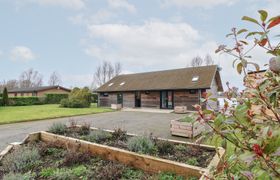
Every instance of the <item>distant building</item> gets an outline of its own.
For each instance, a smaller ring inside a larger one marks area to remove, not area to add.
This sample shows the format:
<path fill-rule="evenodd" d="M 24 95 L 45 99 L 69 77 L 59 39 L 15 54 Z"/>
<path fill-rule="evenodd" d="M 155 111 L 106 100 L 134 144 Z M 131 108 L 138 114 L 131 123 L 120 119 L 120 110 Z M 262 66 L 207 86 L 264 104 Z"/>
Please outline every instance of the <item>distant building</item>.
<path fill-rule="evenodd" d="M 188 110 L 193 110 L 193 105 L 200 103 L 200 99 L 204 92 L 211 92 L 214 96 L 218 97 L 218 92 L 223 91 L 219 67 L 215 65 L 208 66 L 194 67 L 161 71 L 121 75 L 117 76 L 97 89 L 98 97 L 98 106 L 111 106 L 111 104 L 120 104 L 124 107 L 134 108 L 137 107 L 147 107 L 165 109 L 174 109 L 175 106 L 186 106 Z"/>
<path fill-rule="evenodd" d="M 24 88 L 20 88 L 8 90 L 8 93 L 9 97 L 20 97 L 27 96 L 42 97 L 46 94 L 55 93 L 61 94 L 65 93 L 67 94 L 71 92 L 71 90 L 63 87 L 61 86 L 42 86 L 40 87 L 36 87 Z"/>

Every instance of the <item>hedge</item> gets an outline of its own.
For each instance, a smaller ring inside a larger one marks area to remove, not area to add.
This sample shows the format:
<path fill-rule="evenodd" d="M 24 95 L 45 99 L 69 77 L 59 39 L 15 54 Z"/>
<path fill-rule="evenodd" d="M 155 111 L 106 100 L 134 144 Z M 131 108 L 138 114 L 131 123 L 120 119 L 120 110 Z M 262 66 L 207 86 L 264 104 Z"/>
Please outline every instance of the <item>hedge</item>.
<path fill-rule="evenodd" d="M 92 93 L 91 98 L 92 103 L 97 103 L 98 101 L 98 95 L 97 94 L 93 94 Z"/>
<path fill-rule="evenodd" d="M 44 98 L 36 97 L 9 97 L 9 106 L 22 106 L 35 105 L 39 105 L 44 104 Z"/>
<path fill-rule="evenodd" d="M 45 94 L 45 104 L 60 104 L 61 100 L 64 99 L 68 98 L 69 95 L 67 94 Z"/>

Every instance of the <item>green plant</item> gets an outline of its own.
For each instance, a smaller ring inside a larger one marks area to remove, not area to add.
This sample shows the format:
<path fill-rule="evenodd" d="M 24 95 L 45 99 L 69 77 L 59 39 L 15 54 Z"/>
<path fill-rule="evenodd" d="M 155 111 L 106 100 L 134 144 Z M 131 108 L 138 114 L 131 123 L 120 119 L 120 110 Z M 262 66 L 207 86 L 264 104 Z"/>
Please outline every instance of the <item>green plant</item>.
<path fill-rule="evenodd" d="M 142 171 L 134 169 L 128 168 L 124 170 L 122 174 L 122 178 L 120 179 L 143 179 L 141 178 L 145 175 L 144 174 Z"/>
<path fill-rule="evenodd" d="M 102 142 L 108 140 L 112 138 L 112 134 L 108 132 L 101 130 L 98 130 L 94 131 L 90 132 L 90 133 L 87 137 L 86 135 L 86 139 L 92 142 L 96 142 L 97 143 Z"/>
<path fill-rule="evenodd" d="M 69 95 L 64 93 L 65 94 L 45 94 L 45 98 L 44 102 L 47 104 L 60 104 L 61 100 L 63 99 L 67 99 Z"/>
<path fill-rule="evenodd" d="M 3 180 L 31 180 L 35 179 L 33 174 L 29 173 L 22 174 L 18 173 L 10 173 L 5 175 L 4 174 Z"/>
<path fill-rule="evenodd" d="M 62 168 L 60 169 L 56 169 L 51 177 L 51 179 L 62 180 L 76 179 L 75 178 L 74 173 L 73 175 L 71 169 Z"/>
<path fill-rule="evenodd" d="M 46 168 L 42 169 L 40 173 L 39 173 L 41 177 L 46 178 L 48 178 L 54 175 L 56 169 L 51 167 Z"/>
<path fill-rule="evenodd" d="M 179 144 L 175 146 L 175 150 L 182 151 L 186 151 L 187 147 L 185 145 Z"/>
<path fill-rule="evenodd" d="M 179 119 L 180 122 L 187 122 L 191 123 L 196 121 L 196 119 L 192 117 L 188 116 L 184 116 L 186 117 Z"/>
<path fill-rule="evenodd" d="M 53 123 L 49 128 L 48 131 L 55 134 L 59 134 L 61 135 L 65 134 L 67 130 L 67 126 L 65 124 L 58 122 Z"/>
<path fill-rule="evenodd" d="M 174 153 L 174 144 L 171 143 L 167 141 L 163 141 L 159 140 L 157 142 L 156 140 L 156 145 L 159 153 L 162 154 L 169 154 Z"/>
<path fill-rule="evenodd" d="M 5 157 L 2 162 L 4 170 L 6 171 L 13 172 L 23 172 L 26 170 L 31 169 L 40 162 L 40 155 L 37 149 L 36 148 L 26 147 L 22 147 L 24 148 L 20 148 L 16 149 L 11 153 L 6 156 Z"/>
<path fill-rule="evenodd" d="M 280 16 L 273 17 L 268 20 L 268 13 L 263 10 L 259 10 L 260 20 L 245 16 L 241 19 L 259 26 L 258 30 L 249 31 L 246 29 L 240 29 L 232 28 L 231 33 L 226 36 L 233 38 L 233 47 L 228 47 L 225 45 L 220 45 L 216 52 L 220 52 L 228 54 L 234 57 L 233 65 L 237 72 L 244 75 L 243 81 L 246 88 L 242 93 L 236 93 L 236 88 L 232 87 L 227 83 L 228 90 L 225 95 L 228 102 L 234 98 L 239 102 L 237 106 L 231 106 L 226 102 L 219 112 L 215 112 L 209 109 L 203 110 L 199 104 L 195 106 L 198 116 L 198 120 L 208 124 L 208 125 L 218 137 L 222 139 L 222 144 L 226 149 L 232 146 L 234 150 L 233 154 L 227 154 L 223 160 L 223 166 L 217 170 L 216 178 L 235 179 L 280 179 L 280 130 L 280 108 L 279 104 L 280 100 L 280 45 L 279 40 L 271 40 L 271 34 L 274 27 L 280 24 Z M 250 52 L 256 47 L 265 50 L 272 58 L 266 60 L 270 67 L 260 75 L 259 65 L 253 61 Z M 202 103 L 206 103 L 209 101 L 216 101 L 217 99 L 211 97 L 210 93 L 203 94 Z M 250 66 L 254 67 L 257 73 L 247 74 L 250 70 Z M 254 37 L 253 41 L 246 41 L 252 36 Z M 260 111 L 256 110 L 259 106 Z"/>
<path fill-rule="evenodd" d="M 8 106 L 9 105 L 8 92 L 6 86 L 3 91 L 2 100 L 3 106 Z"/>
<path fill-rule="evenodd" d="M 190 158 L 186 160 L 186 164 L 197 166 L 199 165 L 199 164 L 196 157 L 191 157 L 193 158 Z"/>
<path fill-rule="evenodd" d="M 173 173 L 165 172 L 164 173 L 160 173 L 158 176 L 158 179 L 161 180 L 184 180 L 185 178 L 181 176 L 179 176 Z"/>
<path fill-rule="evenodd" d="M 80 177 L 84 175 L 88 172 L 88 170 L 84 165 L 80 165 L 80 166 L 75 167 L 72 169 L 72 173 L 77 177 Z"/>
<path fill-rule="evenodd" d="M 151 154 L 155 152 L 156 150 L 156 148 L 153 142 L 149 137 L 143 136 L 136 136 L 129 139 L 127 145 L 129 150 L 140 153 L 149 154 Z"/>

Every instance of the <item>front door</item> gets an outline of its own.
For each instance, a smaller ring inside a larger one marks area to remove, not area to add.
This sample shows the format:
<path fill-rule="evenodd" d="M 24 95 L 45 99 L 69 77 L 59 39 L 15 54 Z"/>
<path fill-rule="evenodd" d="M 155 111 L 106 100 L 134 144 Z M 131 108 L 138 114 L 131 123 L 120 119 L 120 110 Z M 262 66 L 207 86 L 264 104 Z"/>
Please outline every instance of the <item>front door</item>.
<path fill-rule="evenodd" d="M 141 93 L 142 92 L 139 91 L 135 92 L 135 107 L 141 107 Z"/>
<path fill-rule="evenodd" d="M 122 93 L 118 93 L 117 96 L 117 104 L 121 104 L 122 106 L 123 102 L 123 94 Z"/>
<path fill-rule="evenodd" d="M 160 101 L 161 105 L 161 108 L 164 109 L 173 109 L 174 105 L 173 107 L 173 91 L 161 91 L 161 103 Z"/>

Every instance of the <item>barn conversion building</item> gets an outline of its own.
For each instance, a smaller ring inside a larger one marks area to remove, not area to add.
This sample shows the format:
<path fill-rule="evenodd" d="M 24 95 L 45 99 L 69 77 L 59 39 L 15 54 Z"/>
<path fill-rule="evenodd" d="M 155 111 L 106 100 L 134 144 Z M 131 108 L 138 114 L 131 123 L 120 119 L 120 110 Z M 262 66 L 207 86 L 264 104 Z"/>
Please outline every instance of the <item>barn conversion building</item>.
<path fill-rule="evenodd" d="M 98 105 L 110 107 L 113 104 L 120 104 L 124 107 L 132 108 L 143 107 L 166 109 L 172 109 L 176 106 L 187 106 L 188 110 L 193 110 L 193 105 L 199 103 L 203 92 L 211 92 L 214 96 L 218 96 L 218 92 L 223 91 L 219 68 L 217 65 L 194 67 L 178 69 L 159 71 L 133 74 L 121 75 L 115 77 L 100 87 L 96 91 L 98 94 Z"/>

